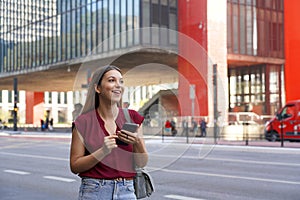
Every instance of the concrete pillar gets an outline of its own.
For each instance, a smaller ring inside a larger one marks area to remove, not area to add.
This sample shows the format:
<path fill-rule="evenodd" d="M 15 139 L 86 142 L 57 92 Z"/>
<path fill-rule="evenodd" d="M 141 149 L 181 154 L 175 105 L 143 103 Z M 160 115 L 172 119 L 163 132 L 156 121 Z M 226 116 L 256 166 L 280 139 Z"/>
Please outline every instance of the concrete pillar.
<path fill-rule="evenodd" d="M 207 51 L 209 60 L 214 64 L 217 64 L 217 89 L 218 93 L 217 95 L 218 101 L 218 105 L 217 105 L 220 116 L 219 119 L 219 125 L 222 125 L 222 122 L 227 121 L 228 95 L 228 78 L 227 55 L 227 0 L 215 0 L 213 1 L 207 1 L 207 39 L 208 43 Z M 208 90 L 209 104 L 208 106 L 209 110 L 209 116 L 213 116 L 214 111 L 213 106 L 213 97 L 212 93 L 213 83 L 212 79 L 213 75 L 213 68 L 208 68 L 208 84 L 209 92 Z"/>

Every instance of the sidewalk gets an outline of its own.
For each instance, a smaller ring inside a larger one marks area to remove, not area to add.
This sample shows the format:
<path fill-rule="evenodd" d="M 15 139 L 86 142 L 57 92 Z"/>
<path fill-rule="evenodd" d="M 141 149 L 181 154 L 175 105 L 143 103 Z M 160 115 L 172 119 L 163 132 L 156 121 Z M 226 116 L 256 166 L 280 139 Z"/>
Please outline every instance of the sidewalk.
<path fill-rule="evenodd" d="M 28 138 L 45 139 L 58 139 L 62 140 L 67 141 L 71 140 L 71 130 L 55 131 L 51 132 L 47 131 L 22 131 L 4 130 L 0 130 L 0 137 Z M 159 143 L 172 144 L 170 143 L 179 144 L 197 144 L 210 145 L 215 144 L 214 138 L 206 137 L 205 138 L 201 137 L 191 137 L 187 138 L 182 136 L 175 137 L 169 136 L 164 136 L 164 137 L 157 135 L 145 135 L 144 138 L 147 143 Z M 239 146 L 246 146 L 275 147 L 281 147 L 281 141 L 274 142 L 270 142 L 265 140 L 258 140 L 248 141 L 248 145 L 245 141 L 229 141 L 221 139 L 216 139 L 216 145 Z M 300 148 L 300 142 L 294 142 L 284 141 L 284 145 L 283 148 Z"/>
<path fill-rule="evenodd" d="M 213 145 L 214 144 L 218 145 L 222 145 L 231 146 L 229 145 L 236 146 L 247 146 L 252 147 L 250 146 L 265 147 L 281 147 L 281 141 L 274 142 L 270 142 L 266 140 L 249 140 L 247 145 L 246 141 L 230 141 L 218 138 L 215 142 L 214 138 L 208 137 L 191 137 L 187 138 L 182 136 L 178 137 L 164 136 L 166 137 L 158 136 L 145 136 L 145 140 L 151 140 L 153 141 L 154 139 L 161 142 L 162 143 L 182 143 L 188 144 L 186 143 L 193 144 Z M 300 148 L 300 141 L 298 142 L 294 142 L 284 141 L 283 148 Z"/>
<path fill-rule="evenodd" d="M 0 137 L 7 137 L 32 138 L 41 138 L 48 139 L 46 138 L 53 139 L 71 139 L 71 130 L 70 132 L 62 131 L 51 131 L 53 132 L 47 131 L 26 131 L 20 130 L 22 131 L 4 130 L 0 130 Z"/>

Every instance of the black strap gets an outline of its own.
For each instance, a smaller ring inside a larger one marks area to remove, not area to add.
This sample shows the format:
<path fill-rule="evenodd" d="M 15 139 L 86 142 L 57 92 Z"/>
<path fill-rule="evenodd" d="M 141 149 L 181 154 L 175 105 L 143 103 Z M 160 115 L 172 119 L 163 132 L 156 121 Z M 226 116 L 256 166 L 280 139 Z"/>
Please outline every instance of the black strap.
<path fill-rule="evenodd" d="M 126 120 L 127 122 L 131 123 L 131 120 L 128 110 L 129 109 L 123 108 L 123 112 Z"/>

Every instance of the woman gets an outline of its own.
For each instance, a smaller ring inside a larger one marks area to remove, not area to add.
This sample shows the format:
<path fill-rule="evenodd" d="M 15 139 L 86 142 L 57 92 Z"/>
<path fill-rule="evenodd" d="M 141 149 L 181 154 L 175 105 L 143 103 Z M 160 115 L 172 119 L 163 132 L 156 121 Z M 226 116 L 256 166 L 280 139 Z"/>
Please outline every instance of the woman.
<path fill-rule="evenodd" d="M 134 110 L 128 110 L 131 118 L 131 121 L 139 125 L 138 130 L 134 133 L 120 129 L 126 121 L 123 111 L 119 106 L 124 89 L 122 75 L 120 69 L 114 66 L 106 66 L 96 71 L 93 76 L 89 88 L 86 101 L 81 114 L 73 123 L 71 148 L 70 157 L 70 165 L 71 171 L 81 177 L 81 184 L 79 192 L 79 199 L 84 200 L 91 199 L 95 200 L 124 199 L 136 199 L 134 192 L 133 179 L 135 175 L 135 167 L 143 167 L 147 164 L 148 156 L 143 138 L 141 123 L 145 119 Z"/>

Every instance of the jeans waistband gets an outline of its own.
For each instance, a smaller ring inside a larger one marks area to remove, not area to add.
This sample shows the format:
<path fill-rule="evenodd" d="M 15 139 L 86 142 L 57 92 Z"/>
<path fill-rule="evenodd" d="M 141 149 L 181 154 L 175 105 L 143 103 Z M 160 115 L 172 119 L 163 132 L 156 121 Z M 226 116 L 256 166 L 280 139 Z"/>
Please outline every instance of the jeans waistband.
<path fill-rule="evenodd" d="M 120 182 L 129 181 L 133 181 L 133 177 L 124 178 L 124 177 L 113 178 L 109 179 L 111 178 L 106 179 L 96 178 L 86 177 L 82 177 L 82 179 L 90 179 L 98 181 L 113 181 Z"/>

